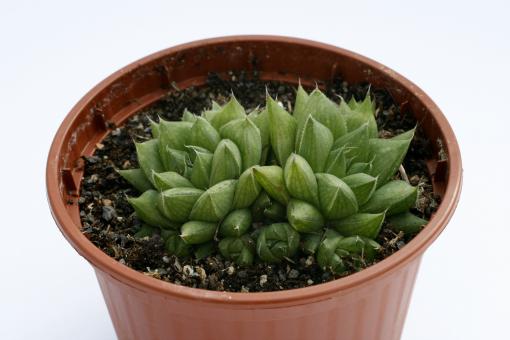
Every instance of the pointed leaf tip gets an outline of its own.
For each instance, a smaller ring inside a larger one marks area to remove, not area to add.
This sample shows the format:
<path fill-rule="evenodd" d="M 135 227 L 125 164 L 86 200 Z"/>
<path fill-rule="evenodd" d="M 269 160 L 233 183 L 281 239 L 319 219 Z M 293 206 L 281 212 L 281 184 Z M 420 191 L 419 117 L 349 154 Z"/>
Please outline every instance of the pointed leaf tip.
<path fill-rule="evenodd" d="M 291 199 L 287 207 L 287 218 L 291 226 L 297 231 L 301 233 L 312 233 L 320 231 L 325 225 L 325 221 L 321 213 L 315 206 L 303 201 Z"/>
<path fill-rule="evenodd" d="M 258 166 L 253 168 L 254 175 L 257 181 L 270 197 L 287 206 L 290 196 L 285 186 L 284 181 L 283 171 L 281 167 L 277 166 Z"/>
<path fill-rule="evenodd" d="M 242 165 L 241 153 L 240 153 L 239 149 L 235 143 L 228 139 L 221 140 L 213 154 L 210 178 L 210 186 L 225 180 L 238 178 L 241 173 Z"/>
<path fill-rule="evenodd" d="M 226 124 L 221 128 L 220 133 L 222 137 L 233 141 L 238 147 L 240 151 L 242 160 L 242 169 L 245 170 L 251 166 L 259 164 L 262 152 L 262 143 L 260 129 L 247 117 L 232 121 Z"/>
<path fill-rule="evenodd" d="M 358 212 L 358 204 L 355 195 L 347 184 L 338 178 L 332 175 L 323 173 L 320 173 L 316 175 L 318 184 L 320 205 L 321 210 L 326 218 L 331 220 L 344 218 Z"/>
<path fill-rule="evenodd" d="M 224 125 L 231 121 L 242 118 L 246 116 L 245 110 L 233 95 L 231 98 L 227 104 L 220 108 L 213 114 L 209 120 L 212 126 L 217 130 L 218 130 Z"/>
<path fill-rule="evenodd" d="M 202 244 L 212 240 L 216 232 L 217 227 L 217 223 L 211 223 L 199 221 L 190 221 L 182 225 L 181 230 L 181 234 L 180 236 L 186 244 Z"/>
<path fill-rule="evenodd" d="M 250 207 L 255 201 L 260 193 L 261 189 L 260 185 L 256 179 L 253 171 L 253 167 L 250 167 L 242 173 L 239 178 L 234 197 L 233 207 L 237 209 Z"/>
<path fill-rule="evenodd" d="M 191 210 L 190 217 L 191 220 L 196 220 L 210 222 L 219 222 L 225 217 L 232 208 L 232 204 L 237 181 L 235 180 L 226 180 L 216 184 L 205 191 L 198 199 Z"/>
<path fill-rule="evenodd" d="M 147 190 L 154 189 L 152 185 L 145 174 L 142 169 L 129 169 L 125 170 L 117 170 L 117 172 L 137 190 L 142 193 Z"/>
<path fill-rule="evenodd" d="M 304 158 L 299 155 L 292 153 L 286 163 L 284 169 L 284 179 L 287 190 L 292 197 L 317 205 L 319 205 L 317 181 L 315 177 L 314 172 L 311 167 Z"/>
<path fill-rule="evenodd" d="M 269 124 L 271 145 L 278 161 L 282 165 L 285 163 L 290 154 L 294 151 L 294 147 L 296 136 L 296 129 L 297 127 L 295 118 L 292 116 L 274 100 L 270 96 L 267 99 L 267 107 L 269 115 Z"/>
<path fill-rule="evenodd" d="M 379 178 L 378 188 L 383 185 L 395 174 L 404 159 L 414 134 L 414 130 L 412 130 L 390 139 L 379 139 L 381 138 L 370 139 L 369 144 L 369 158 L 373 160 L 372 165 L 373 163 L 372 169 L 368 173 L 373 176 Z"/>
<path fill-rule="evenodd" d="M 386 211 L 386 215 L 389 216 L 396 214 L 402 213 L 407 211 L 415 205 L 417 198 L 417 187 L 410 186 L 407 182 L 399 180 L 395 180 L 389 182 L 376 190 L 366 204 L 361 207 L 361 212 L 378 213 Z"/>
<path fill-rule="evenodd" d="M 190 213 L 195 203 L 204 191 L 199 189 L 188 187 L 180 187 L 171 189 L 162 192 L 158 204 L 158 208 L 171 222 L 182 223 L 187 221 Z"/>
<path fill-rule="evenodd" d="M 296 145 L 296 152 L 305 158 L 315 172 L 323 172 L 331 148 L 333 144 L 333 135 L 329 129 L 309 115 L 298 137 L 298 141 Z"/>
<path fill-rule="evenodd" d="M 248 209 L 237 209 L 239 210 L 234 210 L 228 214 L 222 222 L 219 229 L 219 234 L 223 237 L 239 237 L 246 233 L 250 229 L 252 224 L 252 220 L 251 211 Z"/>
<path fill-rule="evenodd" d="M 309 96 L 304 110 L 307 115 L 311 115 L 319 122 L 330 130 L 334 138 L 337 139 L 347 133 L 347 129 L 343 115 L 341 115 L 338 105 L 332 101 L 317 88 Z M 304 125 L 305 121 L 299 121 L 299 132 Z"/>
<path fill-rule="evenodd" d="M 139 165 L 145 175 L 150 182 L 154 185 L 154 181 L 152 177 L 152 171 L 158 172 L 162 172 L 165 170 L 163 164 L 160 159 L 159 151 L 159 143 L 158 139 L 152 139 L 142 143 L 135 143 L 135 146 Z"/>
<path fill-rule="evenodd" d="M 155 190 L 147 190 L 140 196 L 136 198 L 128 198 L 128 201 L 132 207 L 133 207 L 138 218 L 151 226 L 164 228 L 167 229 L 174 229 L 176 225 L 164 217 L 157 207 L 160 196 L 159 192 Z"/>
<path fill-rule="evenodd" d="M 190 137 L 189 141 L 191 145 L 203 147 L 213 153 L 221 139 L 220 135 L 216 129 L 203 117 L 197 117 L 191 128 L 190 133 Z"/>
<path fill-rule="evenodd" d="M 305 109 L 309 97 L 308 93 L 304 90 L 300 83 L 296 92 L 296 98 L 294 108 L 293 115 L 298 122 L 300 121 L 304 121 L 306 120 L 306 116 L 308 115 Z"/>
<path fill-rule="evenodd" d="M 355 236 L 355 235 L 367 237 L 373 239 L 375 239 L 378 235 L 385 217 L 385 213 L 377 213 L 379 214 L 361 213 L 355 214 L 343 219 L 331 222 L 331 226 L 337 231 L 344 236 Z"/>

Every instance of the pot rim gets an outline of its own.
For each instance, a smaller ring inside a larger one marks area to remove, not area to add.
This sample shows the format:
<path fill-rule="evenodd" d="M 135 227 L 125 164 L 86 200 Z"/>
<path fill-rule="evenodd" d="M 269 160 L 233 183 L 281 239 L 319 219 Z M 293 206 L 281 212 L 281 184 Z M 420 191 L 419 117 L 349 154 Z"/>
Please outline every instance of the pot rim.
<path fill-rule="evenodd" d="M 198 40 L 165 49 L 142 58 L 118 70 L 99 83 L 80 99 L 64 119 L 55 136 L 49 152 L 46 173 L 47 197 L 53 217 L 61 231 L 74 248 L 94 266 L 120 281 L 139 289 L 186 300 L 199 300 L 203 302 L 235 305 L 273 305 L 324 299 L 333 293 L 349 290 L 396 270 L 423 253 L 442 231 L 451 218 L 459 200 L 462 181 L 462 167 L 459 147 L 453 131 L 442 112 L 423 90 L 401 75 L 387 67 L 373 60 L 353 52 L 332 45 L 304 39 L 282 36 L 256 35 L 236 35 Z M 445 137 L 444 145 L 448 151 L 449 168 L 447 186 L 440 206 L 425 228 L 404 247 L 387 258 L 361 271 L 339 279 L 307 287 L 281 291 L 240 293 L 241 292 L 221 292 L 181 286 L 150 277 L 119 263 L 91 243 L 81 232 L 81 225 L 76 225 L 67 211 L 59 190 L 59 176 L 57 164 L 62 150 L 64 150 L 63 137 L 69 133 L 70 127 L 85 105 L 118 77 L 158 58 L 188 49 L 227 41 L 232 42 L 261 42 L 290 43 L 328 51 L 348 57 L 375 69 L 382 70 L 385 74 L 418 97 L 429 111 L 443 133 Z"/>

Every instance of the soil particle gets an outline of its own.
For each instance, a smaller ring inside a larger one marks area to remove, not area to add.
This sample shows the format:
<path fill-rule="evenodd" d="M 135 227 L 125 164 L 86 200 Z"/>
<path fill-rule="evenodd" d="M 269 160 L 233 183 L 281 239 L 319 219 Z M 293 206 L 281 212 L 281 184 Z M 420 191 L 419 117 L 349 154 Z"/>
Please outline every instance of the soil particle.
<path fill-rule="evenodd" d="M 166 97 L 129 119 L 124 126 L 118 127 L 113 126 L 110 134 L 98 144 L 94 155 L 83 158 L 85 172 L 78 200 L 83 233 L 101 250 L 121 263 L 152 277 L 184 286 L 214 290 L 240 292 L 271 291 L 305 287 L 339 278 L 320 269 L 313 256 L 303 256 L 278 264 L 256 263 L 248 268 L 242 268 L 218 255 L 210 256 L 199 260 L 192 258 L 180 259 L 165 252 L 164 239 L 157 233 L 149 237 L 135 238 L 134 234 L 142 228 L 126 198 L 140 194 L 117 174 L 116 169 L 137 168 L 137 160 L 133 142 L 151 139 L 149 119 L 157 120 L 158 116 L 168 120 L 177 120 L 185 109 L 197 114 L 211 106 L 213 100 L 221 104 L 226 102 L 232 93 L 248 111 L 265 104 L 266 91 L 276 98 L 287 108 L 291 108 L 295 97 L 295 88 L 285 83 L 260 81 L 256 72 L 249 75 L 242 73 L 237 74 L 231 73 L 225 79 L 215 74 L 210 74 L 206 87 L 171 90 Z M 432 148 L 418 124 L 415 136 L 403 164 L 407 176 L 411 185 L 418 185 L 420 193 L 417 208 L 412 212 L 428 220 L 440 201 L 433 193 L 425 163 L 426 159 L 432 157 Z M 393 100 L 386 90 L 370 88 L 371 95 L 375 98 L 377 109 L 377 119 L 381 137 L 388 138 L 412 128 L 417 124 L 411 112 L 400 108 Z M 353 96 L 358 100 L 363 98 L 369 89 L 369 84 L 349 84 L 341 79 L 336 79 L 330 83 L 322 83 L 328 96 L 337 101 L 339 95 L 348 100 Z M 375 262 L 379 261 L 399 250 L 414 236 L 395 232 L 384 225 L 376 241 L 383 246 Z M 357 269 L 353 265 L 348 275 Z M 373 263 L 364 263 L 367 267 Z"/>

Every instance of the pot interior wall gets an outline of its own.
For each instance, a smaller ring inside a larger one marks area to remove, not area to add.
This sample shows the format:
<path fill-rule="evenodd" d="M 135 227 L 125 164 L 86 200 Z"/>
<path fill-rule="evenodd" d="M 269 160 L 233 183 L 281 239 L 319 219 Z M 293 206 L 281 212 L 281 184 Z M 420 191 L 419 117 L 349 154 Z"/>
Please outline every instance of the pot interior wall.
<path fill-rule="evenodd" d="M 84 165 L 81 156 L 93 154 L 96 143 L 100 142 L 113 127 L 120 125 L 134 113 L 158 100 L 174 88 L 181 88 L 204 85 L 209 71 L 221 74 L 230 71 L 258 71 L 261 79 L 269 79 L 313 86 L 341 75 L 348 83 L 369 82 L 373 87 L 386 89 L 400 106 L 402 110 L 410 110 L 424 130 L 435 150 L 434 154 L 438 154 L 437 139 L 445 141 L 443 133 L 418 95 L 389 77 L 394 71 L 382 66 L 378 68 L 371 66 L 369 60 L 362 57 L 357 60 L 346 54 L 339 53 L 338 49 L 319 48 L 294 42 L 285 43 L 281 41 L 265 41 L 255 40 L 213 42 L 199 46 L 192 44 L 175 52 L 171 49 L 146 58 L 150 62 L 143 64 L 139 62 L 128 66 L 122 76 L 116 79 L 108 78 L 80 101 L 76 107 L 80 112 L 71 123 L 64 136 L 64 148 L 58 161 L 61 197 L 64 202 L 76 201 Z M 442 197 L 447 184 L 448 161 L 444 160 L 429 159 L 428 165 L 433 181 L 434 191 Z M 80 225 L 78 204 L 66 204 L 68 212 L 77 226 Z M 107 85 L 100 92 L 101 85 Z"/>

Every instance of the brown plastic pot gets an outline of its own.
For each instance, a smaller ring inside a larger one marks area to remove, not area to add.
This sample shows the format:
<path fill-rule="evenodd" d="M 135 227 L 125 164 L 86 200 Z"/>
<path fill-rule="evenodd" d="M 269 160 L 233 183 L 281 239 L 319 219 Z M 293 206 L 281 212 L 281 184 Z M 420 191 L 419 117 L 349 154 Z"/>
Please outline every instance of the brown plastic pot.
<path fill-rule="evenodd" d="M 421 89 L 394 71 L 372 60 L 343 49 L 315 42 L 285 37 L 263 36 L 236 36 L 197 41 L 167 49 L 144 58 L 114 73 L 95 87 L 78 102 L 64 120 L 55 137 L 48 158 L 46 178 L 49 203 L 55 220 L 63 234 L 76 250 L 93 265 L 117 334 L 120 339 L 291 339 L 394 340 L 400 338 L 415 279 L 423 253 L 445 227 L 452 215 L 459 199 L 462 172 L 459 148 L 452 129 L 439 109 Z M 208 72 L 224 73 L 230 70 L 251 70 L 255 68 L 260 71 L 262 79 L 278 80 L 296 84 L 299 77 L 302 83 L 313 85 L 318 80 L 328 80 L 340 74 L 351 83 L 365 81 L 378 88 L 386 88 L 402 108 L 413 112 L 431 141 L 441 140 L 448 160 L 428 159 L 435 192 L 442 197 L 442 203 L 425 229 L 401 250 L 375 265 L 360 272 L 338 280 L 301 289 L 262 293 L 239 293 L 217 292 L 179 286 L 148 277 L 119 263 L 94 246 L 80 231 L 81 226 L 77 204 L 67 204 L 76 201 L 84 167 L 79 157 L 92 154 L 96 145 L 109 131 L 109 122 L 119 125 L 134 113 L 164 96 L 173 85 L 184 88 L 205 83 Z"/>

